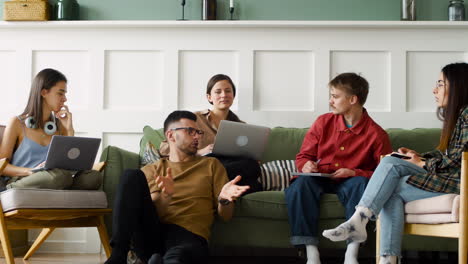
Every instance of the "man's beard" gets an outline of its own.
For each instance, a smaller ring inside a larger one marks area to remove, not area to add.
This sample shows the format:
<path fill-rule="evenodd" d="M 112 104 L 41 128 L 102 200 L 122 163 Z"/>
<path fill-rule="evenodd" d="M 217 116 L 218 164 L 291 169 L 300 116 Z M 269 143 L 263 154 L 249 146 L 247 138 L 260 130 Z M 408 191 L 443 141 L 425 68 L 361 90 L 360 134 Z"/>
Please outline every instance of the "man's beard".
<path fill-rule="evenodd" d="M 186 154 L 186 155 L 191 156 L 195 156 L 197 152 L 197 148 L 194 148 L 192 151 L 192 148 L 188 147 L 178 146 L 179 150 Z"/>

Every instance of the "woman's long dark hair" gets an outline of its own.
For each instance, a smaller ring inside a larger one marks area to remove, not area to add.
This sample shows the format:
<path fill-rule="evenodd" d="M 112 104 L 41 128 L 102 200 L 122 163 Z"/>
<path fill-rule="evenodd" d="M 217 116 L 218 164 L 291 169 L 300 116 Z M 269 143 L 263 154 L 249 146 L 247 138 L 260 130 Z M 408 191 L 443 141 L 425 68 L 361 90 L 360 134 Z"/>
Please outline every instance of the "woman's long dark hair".
<path fill-rule="evenodd" d="M 41 91 L 44 89 L 49 90 L 61 81 L 67 82 L 65 75 L 58 71 L 53 69 L 44 69 L 37 74 L 33 80 L 31 86 L 28 102 L 22 114 L 21 115 L 23 118 L 27 116 L 32 116 L 36 122 L 38 128 L 43 128 L 45 124 L 43 119 L 42 106 L 43 102 L 43 98 L 41 95 Z"/>
<path fill-rule="evenodd" d="M 440 120 L 443 121 L 443 125 L 441 137 L 439 145 L 437 148 L 442 151 L 447 150 L 451 137 L 462 108 L 468 105 L 468 63 L 453 63 L 445 66 L 442 70 L 444 81 L 446 85 L 445 87 L 449 87 L 445 92 L 445 96 L 448 96 L 447 105 L 445 108 L 438 107 L 437 111 L 437 115 Z"/>

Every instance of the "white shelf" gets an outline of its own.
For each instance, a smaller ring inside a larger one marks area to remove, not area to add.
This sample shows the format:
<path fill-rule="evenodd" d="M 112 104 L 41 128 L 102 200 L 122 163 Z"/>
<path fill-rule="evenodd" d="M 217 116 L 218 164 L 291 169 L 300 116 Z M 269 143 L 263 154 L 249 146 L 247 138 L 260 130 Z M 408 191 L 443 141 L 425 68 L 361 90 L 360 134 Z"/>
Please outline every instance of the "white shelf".
<path fill-rule="evenodd" d="M 178 21 L 167 20 L 151 21 L 142 20 L 96 21 L 87 21 L 57 21 L 35 22 L 16 22 L 0 21 L 0 28 L 154 28 L 163 27 L 186 28 L 217 28 L 221 27 L 248 28 L 319 28 L 423 28 L 445 28 L 449 29 L 458 28 L 468 28 L 468 21 L 374 21 L 251 21 L 247 20 L 235 21 L 224 20 L 212 21 L 202 21 L 198 20 Z"/>

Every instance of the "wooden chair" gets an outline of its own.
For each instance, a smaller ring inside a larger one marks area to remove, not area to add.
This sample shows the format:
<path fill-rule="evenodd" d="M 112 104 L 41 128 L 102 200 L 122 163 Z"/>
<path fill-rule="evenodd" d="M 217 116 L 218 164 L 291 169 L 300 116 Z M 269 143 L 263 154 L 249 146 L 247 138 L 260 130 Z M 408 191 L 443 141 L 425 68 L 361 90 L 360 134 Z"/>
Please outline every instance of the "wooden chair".
<path fill-rule="evenodd" d="M 2 248 L 7 264 L 15 264 L 7 230 L 20 229 L 42 228 L 41 232 L 23 259 L 26 260 L 32 255 L 56 228 L 96 227 L 99 233 L 100 239 L 107 257 L 110 257 L 111 249 L 106 227 L 104 221 L 104 215 L 111 213 L 111 209 L 104 208 L 100 209 L 28 209 L 18 209 L 4 212 L 1 201 L 0 202 L 0 240 Z M 5 158 L 0 161 L 0 175 L 7 163 Z M 104 168 L 105 164 L 102 162 L 93 167 L 100 171 Z M 3 133 L 4 127 L 0 127 L 0 143 Z"/>
<path fill-rule="evenodd" d="M 404 232 L 406 234 L 426 236 L 445 237 L 458 239 L 458 264 L 468 264 L 468 194 L 468 152 L 464 152 L 462 156 L 462 161 L 460 185 L 460 198 L 459 219 L 458 223 L 427 224 L 409 223 L 405 223 Z M 377 221 L 377 230 L 376 263 L 379 263 L 380 239 L 380 223 Z"/>

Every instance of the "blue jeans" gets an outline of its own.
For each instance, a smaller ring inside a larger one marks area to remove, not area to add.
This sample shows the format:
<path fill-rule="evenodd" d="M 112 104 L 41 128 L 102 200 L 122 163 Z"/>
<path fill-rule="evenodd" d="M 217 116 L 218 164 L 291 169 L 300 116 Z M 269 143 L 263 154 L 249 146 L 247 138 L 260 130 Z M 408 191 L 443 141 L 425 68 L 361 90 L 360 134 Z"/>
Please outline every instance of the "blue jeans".
<path fill-rule="evenodd" d="M 404 220 L 404 203 L 416 200 L 438 196 L 445 193 L 430 192 L 423 190 L 406 183 L 407 179 L 411 175 L 428 172 L 422 168 L 404 160 L 393 157 L 384 157 L 373 174 L 358 206 L 368 207 L 376 217 L 380 212 L 381 227 L 380 250 L 380 255 L 401 256 L 401 243 L 403 234 Z"/>
<path fill-rule="evenodd" d="M 352 177 L 340 182 L 333 181 L 327 178 L 306 176 L 298 176 L 285 191 L 285 197 L 287 205 L 291 236 L 290 240 L 292 245 L 296 246 L 303 245 L 318 245 L 318 226 L 320 206 L 320 198 L 323 193 L 336 193 L 340 201 L 345 208 L 346 219 L 348 219 L 355 213 L 355 208 L 361 197 L 367 185 L 368 179 L 361 176 Z"/>

